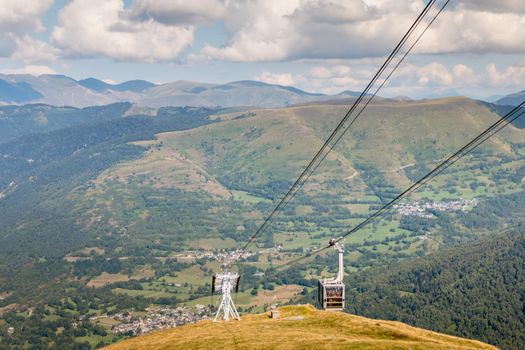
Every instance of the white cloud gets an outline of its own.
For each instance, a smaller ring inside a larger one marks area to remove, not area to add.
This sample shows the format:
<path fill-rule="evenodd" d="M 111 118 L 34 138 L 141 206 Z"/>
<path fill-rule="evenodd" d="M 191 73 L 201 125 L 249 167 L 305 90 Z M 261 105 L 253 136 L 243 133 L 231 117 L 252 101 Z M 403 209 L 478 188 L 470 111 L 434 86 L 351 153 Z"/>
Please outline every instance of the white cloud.
<path fill-rule="evenodd" d="M 53 0 L 41 0 L 37 1 L 27 0 L 2 0 L 0 3 L 0 32 L 2 32 L 2 39 L 0 42 L 0 56 L 7 57 L 12 55 L 17 49 L 17 41 L 25 37 L 27 33 L 43 31 L 45 29 L 42 24 L 40 18 L 53 3 Z"/>
<path fill-rule="evenodd" d="M 176 60 L 193 43 L 196 27 L 212 21 L 222 21 L 226 30 L 228 39 L 224 46 L 206 45 L 199 54 L 191 53 L 189 59 L 200 58 L 201 63 L 211 59 L 234 61 L 286 61 L 304 59 L 348 59 L 380 57 L 388 53 L 423 8 L 425 1 L 421 0 L 203 0 L 196 1 L 178 0 L 134 0 L 127 8 L 122 0 L 70 0 L 60 12 L 58 23 L 53 29 L 50 42 L 36 41 L 29 36 L 30 32 L 44 30 L 40 18 L 52 4 L 54 0 L 2 0 L 0 4 L 0 29 L 3 33 L 3 39 L 0 43 L 0 55 L 5 57 L 13 55 L 13 59 L 27 63 L 55 61 L 58 57 L 68 58 L 83 57 L 107 57 L 119 60 L 151 62 Z M 417 53 L 437 54 L 448 53 L 525 53 L 525 0 L 458 0 L 451 3 L 426 34 L 416 48 Z"/>
<path fill-rule="evenodd" d="M 206 46 L 201 52 L 216 59 L 235 61 L 282 61 L 309 58 L 315 59 L 377 57 L 389 52 L 418 15 L 424 5 L 423 0 L 288 0 L 230 0 L 225 3 L 228 9 L 223 20 L 228 33 L 228 43 L 222 47 Z M 490 1 L 486 0 L 463 0 L 451 4 L 425 35 L 417 47 L 418 53 L 485 52 L 521 53 L 525 52 L 525 5 L 523 0 Z"/>
<path fill-rule="evenodd" d="M 422 7 L 422 2 L 416 0 L 405 2 L 388 0 L 378 5 L 370 5 L 365 0 L 292 0 L 288 1 L 272 0 L 256 0 L 252 1 L 227 1 L 228 9 L 224 21 L 229 37 L 228 43 L 223 47 L 206 46 L 203 50 L 204 54 L 219 59 L 237 61 L 280 61 L 307 58 L 356 58 L 383 55 L 396 39 L 400 38 L 402 31 L 408 28 L 415 15 Z"/>
<path fill-rule="evenodd" d="M 512 87 L 521 89 L 525 89 L 525 60 L 523 61 L 509 66 L 502 70 L 498 70 L 495 64 L 491 64 L 487 65 L 486 69 L 487 73 L 487 80 L 492 86 L 497 87 Z"/>
<path fill-rule="evenodd" d="M 292 74 L 288 73 L 281 73 L 283 74 L 276 73 L 272 73 L 266 71 L 262 73 L 257 77 L 254 79 L 270 84 L 274 84 L 288 86 L 294 85 L 296 82 Z"/>
<path fill-rule="evenodd" d="M 48 43 L 43 41 L 33 39 L 27 35 L 16 39 L 16 44 L 17 48 L 11 57 L 13 59 L 24 63 L 47 62 L 53 62 L 57 60 L 60 53 L 59 50 Z"/>
<path fill-rule="evenodd" d="M 4 0 L 0 2 L 0 29 L 5 32 L 24 34 L 28 31 L 43 31 L 44 28 L 40 20 L 40 18 L 54 2 L 53 0 L 41 0 L 37 1 L 29 0 Z"/>
<path fill-rule="evenodd" d="M 459 7 L 456 11 L 446 11 L 427 33 L 416 51 L 420 53 L 495 53 L 525 53 L 525 32 L 522 28 L 525 24 L 525 15 L 518 13 L 493 13 L 482 11 L 471 11 Z"/>
<path fill-rule="evenodd" d="M 274 73 L 266 71 L 253 79 L 269 83 L 283 85 L 293 85 L 307 91 L 316 92 L 320 92 L 328 94 L 333 94 L 338 93 L 344 90 L 359 90 L 363 88 L 366 83 L 365 79 L 369 79 L 370 72 L 366 70 L 361 70 L 355 71 L 352 67 L 339 64 L 326 66 L 316 66 L 304 73 L 297 74 L 285 73 Z"/>
<path fill-rule="evenodd" d="M 312 91 L 319 91 L 327 93 L 338 93 L 344 90 L 357 90 L 364 87 L 365 81 L 368 77 L 368 72 L 361 69 L 357 70 L 349 66 L 338 64 L 339 65 L 327 66 L 316 66 L 312 68 L 304 75 L 303 75 L 301 80 L 304 85 L 311 85 L 304 88 Z"/>
<path fill-rule="evenodd" d="M 21 68 L 9 69 L 4 69 L 0 71 L 3 74 L 26 74 L 35 75 L 37 76 L 43 74 L 57 74 L 57 72 L 53 69 L 49 67 L 40 65 L 29 65 Z"/>
<path fill-rule="evenodd" d="M 472 96 L 485 96 L 492 95 L 496 91 L 510 91 L 523 90 L 525 86 L 525 60 L 498 70 L 495 64 L 489 64 L 483 69 L 476 71 L 463 62 L 448 66 L 436 61 L 424 64 L 405 64 L 400 67 L 378 94 L 384 96 L 398 96 L 402 95 L 415 97 L 434 96 L 457 93 Z M 350 64 L 346 65 L 341 64 L 316 66 L 304 73 L 298 74 L 265 72 L 254 79 L 270 83 L 288 82 L 293 85 L 304 90 L 314 92 L 322 92 L 328 94 L 336 94 L 344 90 L 362 91 L 375 72 L 368 69 L 358 64 L 354 65 Z M 376 84 L 372 91 L 379 86 Z"/>
<path fill-rule="evenodd" d="M 123 0 L 73 0 L 61 10 L 58 25 L 53 29 L 52 42 L 63 51 L 64 55 L 68 57 L 92 57 L 103 56 L 121 60 L 152 62 L 162 60 L 172 60 L 178 57 L 181 52 L 193 42 L 194 25 L 187 23 L 173 25 L 161 23 L 155 20 L 153 14 L 161 9 L 160 5 L 152 6 L 153 2 L 145 1 L 139 1 L 130 9 L 125 9 Z M 150 18 L 146 18 L 148 5 L 152 5 Z M 142 18 L 136 18 L 132 15 L 134 10 L 135 14 L 142 13 Z M 188 5 L 184 9 L 189 10 Z M 176 7 L 173 2 L 172 7 Z"/>
<path fill-rule="evenodd" d="M 410 95 L 414 96 L 429 95 L 438 95 L 444 92 L 455 92 L 471 96 L 486 96 L 495 94 L 496 91 L 510 91 L 523 90 L 525 87 L 525 60 L 508 66 L 503 69 L 498 70 L 495 64 L 489 64 L 483 69 L 476 71 L 466 64 L 459 63 L 452 66 L 448 67 L 440 63 L 434 62 L 420 66 L 410 64 L 403 67 L 396 74 L 396 78 L 388 84 L 382 92 L 390 96 L 399 95 Z"/>
<path fill-rule="evenodd" d="M 469 85 L 476 85 L 480 83 L 480 77 L 475 73 L 473 69 L 463 64 L 456 64 L 453 68 L 453 74 L 456 78 L 458 80 L 464 84 Z"/>
<path fill-rule="evenodd" d="M 318 66 L 313 68 L 310 71 L 311 76 L 315 78 L 322 78 L 320 79 L 331 78 L 332 76 L 332 71 L 323 66 Z"/>
<path fill-rule="evenodd" d="M 99 79 L 102 81 L 108 84 L 112 84 L 113 85 L 117 84 L 117 82 L 115 80 L 111 79 Z"/>
<path fill-rule="evenodd" d="M 413 84 L 421 86 L 436 86 L 434 85 L 447 86 L 452 85 L 454 81 L 453 74 L 442 63 L 433 62 L 422 66 L 406 65 L 400 69 L 395 78 L 401 77 L 405 84 Z"/>
<path fill-rule="evenodd" d="M 289 18 L 300 4 L 300 0 L 276 0 L 254 1 L 227 1 L 227 14 L 223 20 L 230 39 L 227 46 L 222 49 L 207 45 L 203 50 L 204 54 L 216 58 L 235 61 L 261 61 L 282 60 L 286 59 L 294 41 L 299 39 L 293 31 Z"/>
<path fill-rule="evenodd" d="M 525 13 L 525 3 L 521 0 L 496 0 L 498 1 L 490 0 L 463 0 L 459 2 L 458 6 L 464 6 L 470 9 L 489 12 L 499 12 L 514 13 L 518 12 Z"/>
<path fill-rule="evenodd" d="M 136 0 L 130 11 L 130 17 L 143 21 L 151 19 L 161 23 L 174 25 L 187 24 L 194 24 L 201 23 L 221 18 L 225 13 L 225 7 L 223 3 L 216 0 L 201 0 L 197 1 L 177 0 Z"/>

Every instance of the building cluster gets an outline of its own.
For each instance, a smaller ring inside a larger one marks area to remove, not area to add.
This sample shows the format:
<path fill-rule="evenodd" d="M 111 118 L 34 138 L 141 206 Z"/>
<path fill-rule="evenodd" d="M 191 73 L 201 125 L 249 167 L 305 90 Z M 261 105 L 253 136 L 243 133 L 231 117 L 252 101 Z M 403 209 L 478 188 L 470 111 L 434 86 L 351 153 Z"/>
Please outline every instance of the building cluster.
<path fill-rule="evenodd" d="M 210 312 L 208 308 L 202 305 L 197 305 L 195 308 L 181 307 L 174 309 L 167 308 L 157 309 L 146 309 L 147 315 L 143 317 L 134 317 L 133 314 L 115 314 L 114 319 L 121 322 L 120 324 L 113 326 L 112 331 L 116 334 L 123 334 L 135 336 L 141 334 L 145 334 L 153 331 L 176 327 L 182 325 L 196 322 L 203 319 L 207 319 Z"/>
<path fill-rule="evenodd" d="M 434 218 L 432 211 L 439 211 L 446 212 L 461 211 L 465 212 L 470 208 L 479 204 L 475 198 L 471 200 L 461 199 L 452 201 L 438 202 L 419 202 L 405 203 L 392 206 L 400 215 L 405 216 L 413 216 L 425 218 Z"/>
<path fill-rule="evenodd" d="M 233 251 L 189 251 L 184 254 L 177 255 L 177 258 L 188 259 L 194 259 L 196 260 L 201 259 L 205 259 L 215 261 L 219 261 L 225 263 L 230 263 L 249 258 L 256 253 L 240 250 L 235 250 Z"/>
<path fill-rule="evenodd" d="M 1 191 L 0 192 L 0 199 L 4 198 L 10 190 L 13 190 L 16 186 L 16 184 L 13 180 L 7 187 L 5 190 Z"/>

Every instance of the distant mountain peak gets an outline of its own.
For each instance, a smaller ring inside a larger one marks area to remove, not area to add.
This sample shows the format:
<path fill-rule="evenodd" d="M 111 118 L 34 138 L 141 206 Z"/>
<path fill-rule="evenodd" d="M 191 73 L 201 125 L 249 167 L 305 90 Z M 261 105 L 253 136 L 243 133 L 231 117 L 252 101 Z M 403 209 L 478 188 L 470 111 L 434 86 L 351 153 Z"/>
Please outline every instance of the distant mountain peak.
<path fill-rule="evenodd" d="M 261 81 L 251 80 L 241 80 L 239 81 L 234 81 L 227 84 L 230 85 L 234 85 L 253 86 L 270 86 L 274 84 L 269 84 Z"/>
<path fill-rule="evenodd" d="M 131 80 L 115 85 L 113 85 L 115 89 L 121 91 L 125 91 L 142 92 L 150 88 L 157 86 L 157 85 L 148 81 L 144 80 Z"/>
<path fill-rule="evenodd" d="M 518 105 L 525 100 L 525 90 L 523 90 L 518 92 L 507 95 L 497 100 L 495 103 L 499 105 L 503 105 L 516 106 Z"/>
<path fill-rule="evenodd" d="M 340 95 L 346 96 L 357 97 L 361 95 L 361 94 L 362 93 L 349 90 L 345 90 L 341 92 L 337 95 L 342 96 Z"/>
<path fill-rule="evenodd" d="M 98 79 L 90 77 L 79 81 L 77 83 L 87 88 L 98 92 L 102 92 L 106 90 L 139 92 L 142 92 L 152 87 L 156 86 L 156 84 L 143 80 L 132 80 L 128 81 L 118 84 L 110 84 Z"/>
<path fill-rule="evenodd" d="M 80 80 L 77 82 L 81 85 L 91 90 L 98 91 L 96 92 L 101 92 L 108 89 L 113 85 L 108 84 L 103 81 L 93 78 L 85 78 L 87 79 Z"/>
<path fill-rule="evenodd" d="M 31 85 L 25 82 L 11 82 L 1 79 L 0 80 L 0 98 L 5 102 L 12 103 L 16 103 L 27 102 L 37 100 L 39 99 L 44 96 L 37 91 L 33 89 Z"/>

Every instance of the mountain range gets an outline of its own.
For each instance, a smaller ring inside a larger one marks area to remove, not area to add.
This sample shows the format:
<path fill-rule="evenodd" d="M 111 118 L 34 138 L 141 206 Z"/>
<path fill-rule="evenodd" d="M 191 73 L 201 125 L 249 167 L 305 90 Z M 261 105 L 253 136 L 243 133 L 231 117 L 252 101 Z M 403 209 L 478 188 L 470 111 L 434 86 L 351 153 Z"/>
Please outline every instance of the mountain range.
<path fill-rule="evenodd" d="M 199 106 L 203 107 L 220 106 L 224 107 L 239 106 L 270 107 L 280 107 L 300 103 L 341 98 L 360 95 L 357 93 L 346 90 L 337 95 L 326 95 L 318 93 L 309 93 L 293 87 L 269 84 L 257 81 L 246 80 L 221 84 L 212 84 L 187 81 L 179 81 L 163 84 L 156 84 L 142 80 L 133 80 L 124 82 L 120 84 L 110 84 L 94 78 L 78 80 L 62 75 L 0 75 L 0 104 L 17 104 L 42 103 L 58 106 L 82 107 L 108 104 L 118 102 L 131 102 L 151 107 L 174 106 Z"/>
<path fill-rule="evenodd" d="M 109 104 L 119 102 L 130 102 L 149 107 L 180 106 L 212 107 L 217 106 L 225 107 L 244 106 L 265 108 L 284 107 L 302 103 L 321 102 L 359 96 L 358 92 L 346 90 L 334 95 L 328 95 L 320 93 L 310 93 L 294 87 L 271 84 L 258 81 L 246 80 L 220 84 L 201 83 L 181 80 L 163 84 L 157 84 L 143 80 L 132 80 L 117 84 L 113 84 L 94 78 L 89 78 L 78 80 L 62 75 L 47 74 L 36 76 L 25 74 L 0 74 L 0 105 L 42 103 L 57 106 L 83 107 Z M 490 98 L 486 100 L 499 105 L 517 105 L 524 99 L 525 91 L 512 94 Z M 443 95 L 430 95 L 426 98 L 434 98 L 460 95 L 455 91 L 450 91 Z M 396 99 L 407 99 L 405 96 Z"/>

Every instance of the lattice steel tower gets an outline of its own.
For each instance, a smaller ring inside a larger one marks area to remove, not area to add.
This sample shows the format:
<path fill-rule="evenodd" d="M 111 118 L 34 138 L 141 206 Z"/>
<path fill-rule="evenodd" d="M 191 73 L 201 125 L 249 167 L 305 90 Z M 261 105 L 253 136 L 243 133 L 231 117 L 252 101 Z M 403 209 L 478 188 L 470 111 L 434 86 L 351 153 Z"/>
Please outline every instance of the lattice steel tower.
<path fill-rule="evenodd" d="M 220 304 L 214 319 L 214 321 L 218 321 L 221 317 L 221 313 L 223 314 L 222 319 L 225 321 L 229 321 L 231 317 L 240 321 L 240 317 L 237 311 L 234 303 L 231 297 L 231 293 L 234 291 L 237 292 L 239 284 L 240 277 L 238 273 L 232 272 L 222 272 L 217 274 L 213 277 L 212 286 L 212 293 L 218 291 L 221 295 Z"/>

